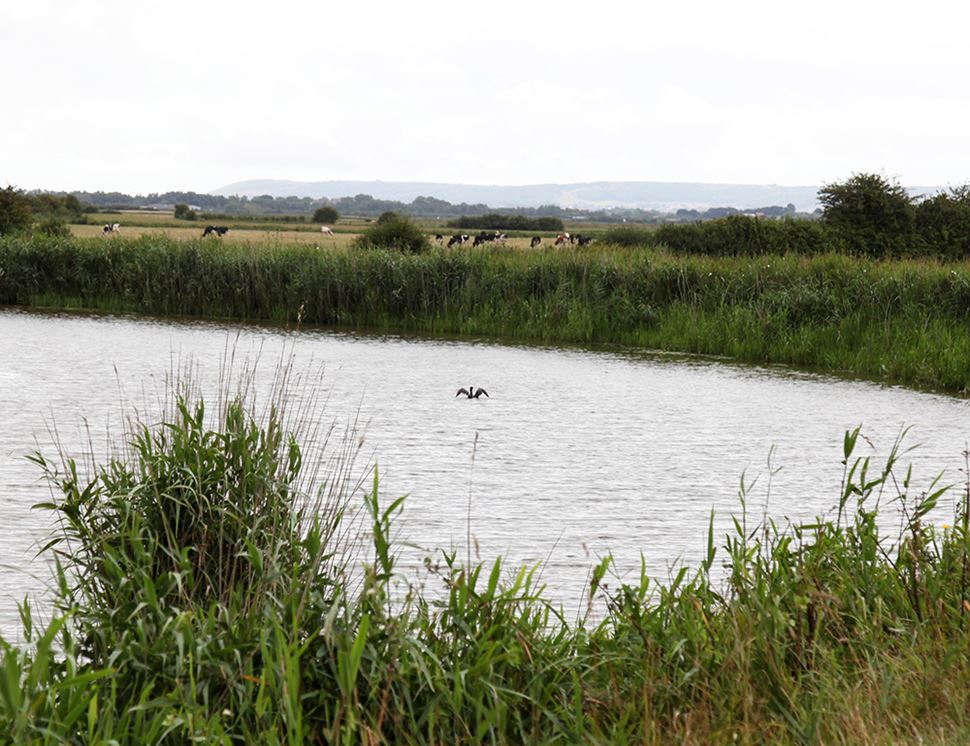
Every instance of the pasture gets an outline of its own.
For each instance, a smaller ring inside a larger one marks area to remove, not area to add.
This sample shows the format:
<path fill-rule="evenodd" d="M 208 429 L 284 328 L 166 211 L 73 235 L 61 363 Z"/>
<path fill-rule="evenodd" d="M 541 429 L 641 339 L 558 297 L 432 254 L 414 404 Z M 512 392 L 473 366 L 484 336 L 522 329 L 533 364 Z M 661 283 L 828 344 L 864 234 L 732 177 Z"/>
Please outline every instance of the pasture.
<path fill-rule="evenodd" d="M 120 222 L 121 230 L 117 235 L 105 236 L 105 241 L 121 237 L 136 238 L 147 235 L 162 236 L 178 240 L 193 240 L 201 237 L 206 225 L 217 223 L 230 226 L 230 230 L 224 237 L 211 239 L 235 243 L 312 245 L 329 249 L 345 249 L 374 222 L 365 223 L 359 219 L 348 223 L 341 222 L 331 227 L 335 235 L 329 236 L 320 233 L 320 225 L 291 223 L 258 223 L 236 222 L 229 220 L 208 222 L 203 219 L 193 222 L 177 220 L 163 214 L 140 213 L 134 217 L 125 213 L 103 213 L 97 215 L 99 222 L 94 224 L 71 224 L 70 228 L 72 235 L 79 238 L 102 237 L 104 223 Z M 496 247 L 530 250 L 531 235 L 542 235 L 540 247 L 553 245 L 555 234 L 533 234 L 511 235 L 502 242 L 491 244 Z M 444 244 L 456 229 L 435 228 L 432 220 L 430 230 L 427 221 L 417 221 L 426 232 L 433 244 L 435 235 L 443 230 Z"/>

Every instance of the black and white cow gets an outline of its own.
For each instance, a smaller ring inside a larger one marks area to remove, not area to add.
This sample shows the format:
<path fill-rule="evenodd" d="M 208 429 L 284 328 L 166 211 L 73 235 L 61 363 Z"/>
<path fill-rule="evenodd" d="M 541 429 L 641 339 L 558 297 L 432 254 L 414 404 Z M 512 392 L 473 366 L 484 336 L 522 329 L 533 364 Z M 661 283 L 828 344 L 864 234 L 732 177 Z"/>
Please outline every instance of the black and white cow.
<path fill-rule="evenodd" d="M 541 244 L 541 240 L 542 240 L 540 236 L 534 236 L 531 240 L 530 244 L 530 248 L 534 248 Z"/>
<path fill-rule="evenodd" d="M 109 224 L 104 224 L 103 229 L 102 235 L 113 233 L 119 233 L 121 227 L 119 223 L 113 223 Z"/>
<path fill-rule="evenodd" d="M 215 234 L 221 237 L 225 235 L 229 230 L 229 226 L 214 226 L 210 225 L 206 226 L 202 235 L 204 237 Z"/>

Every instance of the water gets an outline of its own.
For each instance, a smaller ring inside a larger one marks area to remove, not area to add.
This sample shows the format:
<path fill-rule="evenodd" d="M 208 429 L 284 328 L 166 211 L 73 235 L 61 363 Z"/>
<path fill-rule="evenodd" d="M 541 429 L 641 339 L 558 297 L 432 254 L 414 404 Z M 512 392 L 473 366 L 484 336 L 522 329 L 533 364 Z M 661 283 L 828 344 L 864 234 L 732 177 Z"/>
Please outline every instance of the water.
<path fill-rule="evenodd" d="M 3 536 L 0 546 L 0 633 L 16 629 L 16 602 L 26 594 L 41 595 L 50 574 L 34 554 L 49 528 L 47 515 L 29 507 L 50 497 L 37 468 L 23 457 L 36 448 L 53 457 L 50 433 L 53 424 L 66 451 L 79 454 L 88 439 L 102 453 L 107 430 L 119 434 L 123 402 L 151 402 L 178 360 L 192 359 L 206 383 L 214 387 L 227 349 L 235 349 L 237 358 L 260 356 L 256 388 L 267 391 L 278 359 L 292 352 L 297 369 L 325 368 L 317 396 L 327 404 L 313 412 L 321 423 L 358 421 L 365 424 L 365 453 L 378 462 L 385 501 L 408 494 L 398 536 L 419 546 L 453 548 L 465 556 L 469 506 L 474 549 L 483 560 L 502 554 L 512 565 L 549 560 L 543 574 L 551 595 L 572 609 L 579 605 L 590 565 L 611 551 L 621 574 L 638 571 L 641 551 L 652 574 L 663 577 L 681 560 L 696 562 L 704 550 L 710 510 L 715 508 L 718 539 L 729 529 L 742 475 L 755 484 L 748 500 L 760 511 L 768 495 L 770 452 L 777 472 L 770 479 L 769 513 L 803 520 L 833 508 L 840 488 L 843 431 L 861 424 L 872 445 L 860 441 L 860 454 L 884 457 L 903 425 L 913 427 L 906 443 L 922 445 L 904 459 L 914 465 L 916 493 L 944 469 L 944 483 L 963 483 L 963 453 L 968 436 L 966 400 L 857 381 L 624 351 L 584 351 L 250 327 L 123 318 L 36 314 L 4 309 L 0 314 L 0 490 Z M 491 397 L 473 401 L 454 397 L 459 386 L 484 386 Z M 422 551 L 407 548 L 404 567 L 419 567 Z M 950 515 L 955 494 L 944 499 L 940 521 Z"/>

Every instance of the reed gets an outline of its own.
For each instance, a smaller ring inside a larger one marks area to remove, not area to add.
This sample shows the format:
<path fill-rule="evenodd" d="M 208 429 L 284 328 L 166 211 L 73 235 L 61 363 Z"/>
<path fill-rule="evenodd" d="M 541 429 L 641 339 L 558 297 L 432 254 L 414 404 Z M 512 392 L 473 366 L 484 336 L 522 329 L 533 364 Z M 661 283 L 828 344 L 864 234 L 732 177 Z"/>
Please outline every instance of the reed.
<path fill-rule="evenodd" d="M 313 324 L 583 345 L 616 344 L 730 356 L 745 362 L 787 364 L 955 392 L 967 391 L 970 375 L 970 265 L 929 260 L 867 260 L 833 254 L 717 257 L 675 255 L 661 249 L 608 247 L 530 252 L 496 249 L 429 252 L 415 255 L 392 251 L 329 251 L 282 243 L 248 244 L 170 240 L 159 237 L 106 240 L 0 238 L 0 303 L 170 315 Z"/>
<path fill-rule="evenodd" d="M 71 460 L 34 457 L 55 491 L 46 505 L 59 519 L 47 551 L 56 558 L 54 618 L 38 625 L 26 601 L 21 608 L 24 645 L 0 641 L 0 730 L 14 743 L 290 743 L 832 743 L 957 742 L 970 735 L 969 487 L 963 488 L 951 525 L 940 529 L 928 518 L 946 489 L 911 495 L 900 441 L 882 466 L 854 455 L 860 431 L 845 433 L 843 479 L 834 514 L 804 525 L 778 524 L 750 513 L 743 493 L 733 532 L 718 543 L 710 527 L 704 560 L 661 583 L 642 573 L 633 583 L 614 578 L 609 556 L 591 568 L 588 597 L 606 611 L 572 622 L 544 596 L 537 569 L 463 563 L 450 551 L 429 560 L 423 583 L 400 590 L 392 528 L 403 500 L 381 501 L 376 470 L 366 490 L 342 467 L 330 475 L 317 470 L 326 453 L 306 454 L 282 415 L 286 399 L 275 398 L 260 417 L 246 396 L 225 397 L 214 410 L 182 391 L 157 423 L 134 423 L 121 456 L 83 468 Z M 881 534 L 879 512 L 898 505 L 902 528 L 894 537 Z M 717 562 L 728 569 L 725 582 L 711 580 Z"/>

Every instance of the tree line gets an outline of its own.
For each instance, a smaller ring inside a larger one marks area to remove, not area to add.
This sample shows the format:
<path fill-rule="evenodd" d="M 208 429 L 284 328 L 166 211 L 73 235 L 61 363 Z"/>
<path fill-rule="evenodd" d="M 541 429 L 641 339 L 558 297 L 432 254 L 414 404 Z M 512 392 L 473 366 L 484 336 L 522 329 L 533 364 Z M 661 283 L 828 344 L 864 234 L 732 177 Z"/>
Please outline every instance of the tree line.
<path fill-rule="evenodd" d="M 281 215 L 304 219 L 323 206 L 331 207 L 343 215 L 374 217 L 389 211 L 410 217 L 456 219 L 497 214 L 509 216 L 544 217 L 607 223 L 631 222 L 653 224 L 714 219 L 730 214 L 760 214 L 777 217 L 794 213 L 794 206 L 768 206 L 743 210 L 731 207 L 716 207 L 705 210 L 681 209 L 673 213 L 646 209 L 621 207 L 591 210 L 547 204 L 534 207 L 518 207 L 498 208 L 481 203 L 455 203 L 429 196 L 419 196 L 410 202 L 382 199 L 365 194 L 330 199 L 292 196 L 276 197 L 271 195 L 245 196 L 224 196 L 182 191 L 130 195 L 119 192 L 87 191 L 61 192 L 32 191 L 31 196 L 73 197 L 92 210 L 112 211 L 121 209 L 160 208 L 170 209 L 176 205 L 184 205 L 186 209 L 236 217 Z M 810 217 L 800 212 L 799 217 Z"/>
<path fill-rule="evenodd" d="M 830 252 L 875 258 L 934 257 L 949 260 L 970 258 L 970 185 L 959 186 L 930 195 L 912 195 L 897 181 L 879 174 L 857 173 L 845 180 L 826 184 L 817 192 L 821 206 L 817 220 L 799 220 L 788 217 L 781 220 L 769 220 L 738 213 L 714 220 L 662 226 L 656 229 L 622 226 L 607 231 L 602 241 L 618 245 L 663 245 L 677 253 L 723 256 L 796 253 L 809 255 Z"/>

